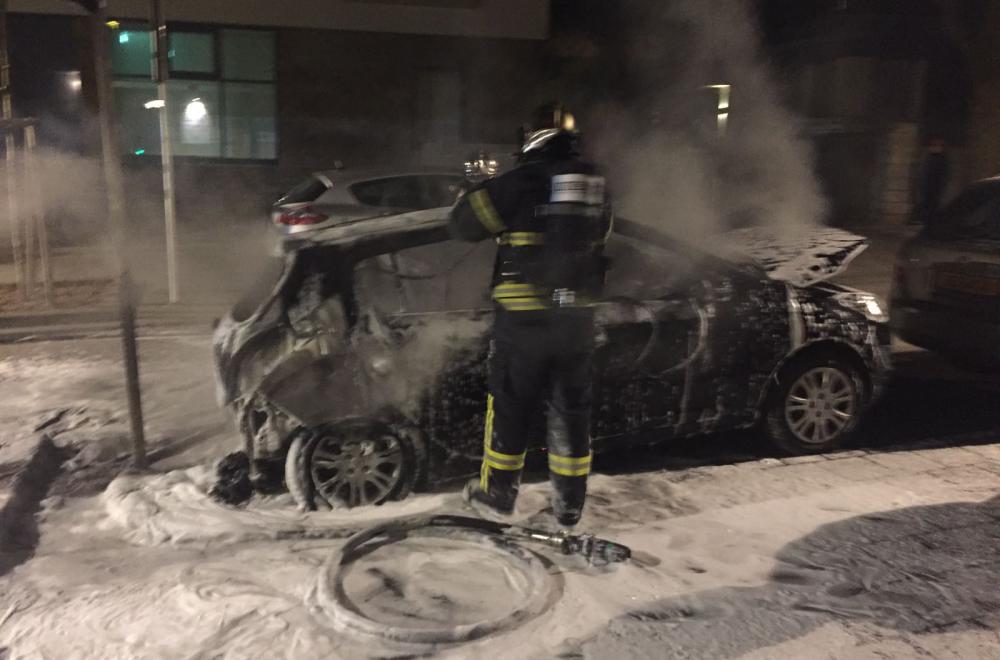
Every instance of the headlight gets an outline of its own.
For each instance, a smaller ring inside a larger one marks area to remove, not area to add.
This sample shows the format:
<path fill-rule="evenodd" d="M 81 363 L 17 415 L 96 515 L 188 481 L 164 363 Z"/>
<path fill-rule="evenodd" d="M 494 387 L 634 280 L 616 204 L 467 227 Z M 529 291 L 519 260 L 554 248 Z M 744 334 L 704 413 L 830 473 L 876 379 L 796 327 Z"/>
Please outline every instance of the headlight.
<path fill-rule="evenodd" d="M 862 314 L 870 320 L 879 323 L 886 323 L 889 319 L 885 305 L 878 297 L 873 294 L 859 291 L 848 291 L 842 293 L 836 294 L 834 298 L 838 304 L 844 307 L 858 312 Z"/>

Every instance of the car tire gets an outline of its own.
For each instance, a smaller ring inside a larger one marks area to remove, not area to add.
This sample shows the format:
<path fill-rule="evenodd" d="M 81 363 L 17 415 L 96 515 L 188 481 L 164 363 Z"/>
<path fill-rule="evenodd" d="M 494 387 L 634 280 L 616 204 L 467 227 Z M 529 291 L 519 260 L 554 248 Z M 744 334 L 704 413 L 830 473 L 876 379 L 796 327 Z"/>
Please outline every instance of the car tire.
<path fill-rule="evenodd" d="M 300 508 L 306 510 L 329 509 L 345 509 L 368 505 L 380 505 L 391 500 L 399 500 L 408 496 L 421 476 L 423 459 L 422 443 L 417 434 L 394 425 L 366 420 L 349 420 L 303 429 L 294 434 L 285 461 L 285 478 L 286 486 Z"/>
<path fill-rule="evenodd" d="M 864 382 L 857 368 L 848 361 L 833 356 L 816 354 L 796 360 L 782 371 L 768 399 L 764 428 L 768 440 L 780 450 L 791 455 L 804 455 L 828 453 L 842 447 L 855 428 L 862 409 L 864 397 Z"/>

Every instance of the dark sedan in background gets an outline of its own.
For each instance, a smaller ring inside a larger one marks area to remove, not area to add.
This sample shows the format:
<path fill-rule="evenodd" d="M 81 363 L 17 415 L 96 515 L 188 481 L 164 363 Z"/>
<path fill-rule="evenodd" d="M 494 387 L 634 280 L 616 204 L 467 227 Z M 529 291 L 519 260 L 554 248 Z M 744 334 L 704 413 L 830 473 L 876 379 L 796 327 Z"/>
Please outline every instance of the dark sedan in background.
<path fill-rule="evenodd" d="M 1000 178 L 992 178 L 975 183 L 929 218 L 927 225 L 919 235 L 904 245 L 897 259 L 891 306 L 892 328 L 905 341 L 943 354 L 962 366 L 977 370 L 996 369 L 1000 364 Z"/>

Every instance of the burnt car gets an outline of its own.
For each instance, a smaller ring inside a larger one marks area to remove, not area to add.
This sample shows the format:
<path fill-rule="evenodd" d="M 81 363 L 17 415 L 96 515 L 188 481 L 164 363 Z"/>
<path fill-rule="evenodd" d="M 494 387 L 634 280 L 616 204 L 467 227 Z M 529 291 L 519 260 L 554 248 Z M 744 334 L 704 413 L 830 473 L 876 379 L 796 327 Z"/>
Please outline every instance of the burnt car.
<path fill-rule="evenodd" d="M 351 507 L 399 499 L 445 475 L 468 468 L 481 457 L 486 395 L 486 359 L 492 312 L 488 291 L 495 243 L 465 244 L 448 239 L 446 208 L 371 219 L 362 227 L 348 225 L 326 231 L 324 242 L 287 254 L 277 283 L 248 298 L 216 326 L 215 348 L 220 403 L 232 410 L 259 483 L 284 482 L 302 507 Z M 630 445 L 757 426 L 783 451 L 795 454 L 828 452 L 842 444 L 885 383 L 889 368 L 889 331 L 872 295 L 823 282 L 800 286 L 774 279 L 750 260 L 721 258 L 692 248 L 644 226 L 619 219 L 606 251 L 611 260 L 605 300 L 599 304 L 593 427 L 594 451 L 626 450 Z M 859 246 L 852 244 L 825 253 L 827 265 L 848 259 Z"/>
<path fill-rule="evenodd" d="M 896 260 L 894 285 L 892 295 L 892 328 L 905 341 L 942 354 L 961 366 L 978 371 L 997 370 L 1000 366 L 1000 177 L 975 182 L 941 209 L 932 214 L 923 230 L 903 246 Z"/>

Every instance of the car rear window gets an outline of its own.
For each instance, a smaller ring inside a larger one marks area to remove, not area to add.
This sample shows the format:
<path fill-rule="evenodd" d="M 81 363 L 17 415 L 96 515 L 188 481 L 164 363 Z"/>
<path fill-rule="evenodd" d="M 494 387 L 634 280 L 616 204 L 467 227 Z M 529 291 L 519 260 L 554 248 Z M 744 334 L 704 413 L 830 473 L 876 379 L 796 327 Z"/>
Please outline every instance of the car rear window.
<path fill-rule="evenodd" d="M 349 189 L 352 195 L 361 203 L 368 206 L 416 210 L 422 208 L 421 191 L 418 178 L 414 176 L 398 176 L 359 182 L 351 185 Z"/>
<path fill-rule="evenodd" d="M 294 187 L 274 204 L 278 205 L 313 202 L 327 190 L 327 185 L 315 176 L 311 176 Z"/>

